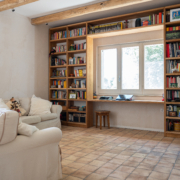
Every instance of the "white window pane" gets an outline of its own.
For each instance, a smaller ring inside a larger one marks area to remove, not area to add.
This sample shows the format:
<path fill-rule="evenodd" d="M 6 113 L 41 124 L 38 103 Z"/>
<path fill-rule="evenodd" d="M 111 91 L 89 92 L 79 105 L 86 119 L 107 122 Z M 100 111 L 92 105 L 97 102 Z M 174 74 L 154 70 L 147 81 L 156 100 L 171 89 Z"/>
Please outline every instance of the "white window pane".
<path fill-rule="evenodd" d="M 136 46 L 132 47 L 128 47 L 122 48 L 122 89 L 139 89 L 139 46 Z"/>
<path fill-rule="evenodd" d="M 164 53 L 163 44 L 156 44 L 154 45 L 145 45 L 144 48 L 144 88 L 147 89 L 163 89 L 164 87 Z"/>
<path fill-rule="evenodd" d="M 101 89 L 117 89 L 117 49 L 107 49 L 105 50 L 101 50 Z"/>

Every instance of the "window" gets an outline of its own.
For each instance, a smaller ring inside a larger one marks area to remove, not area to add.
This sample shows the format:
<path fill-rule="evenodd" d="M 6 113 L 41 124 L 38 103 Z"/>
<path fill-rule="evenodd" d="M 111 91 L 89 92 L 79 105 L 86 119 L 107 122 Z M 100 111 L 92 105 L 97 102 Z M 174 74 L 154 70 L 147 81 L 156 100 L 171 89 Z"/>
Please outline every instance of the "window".
<path fill-rule="evenodd" d="M 164 87 L 164 49 L 162 41 L 152 41 L 150 42 L 142 42 L 130 44 L 126 44 L 114 46 L 109 46 L 99 47 L 98 50 L 97 78 L 97 94 L 102 95 L 132 94 L 137 95 L 162 95 Z"/>

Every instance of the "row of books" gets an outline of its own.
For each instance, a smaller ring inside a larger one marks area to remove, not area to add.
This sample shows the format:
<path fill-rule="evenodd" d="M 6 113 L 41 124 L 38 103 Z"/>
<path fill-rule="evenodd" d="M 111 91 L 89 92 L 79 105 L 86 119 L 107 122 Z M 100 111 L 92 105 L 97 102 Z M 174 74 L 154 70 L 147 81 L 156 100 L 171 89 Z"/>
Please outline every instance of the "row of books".
<path fill-rule="evenodd" d="M 170 120 L 167 119 L 166 122 L 166 131 L 174 131 L 174 123 L 178 121 Z"/>
<path fill-rule="evenodd" d="M 71 30 L 70 33 L 70 37 L 80 36 L 85 35 L 86 35 L 86 27 L 82 27 L 84 28 L 79 28 Z"/>
<path fill-rule="evenodd" d="M 52 91 L 52 98 L 55 99 L 66 99 L 66 91 Z"/>
<path fill-rule="evenodd" d="M 89 30 L 88 34 L 94 34 L 104 32 L 110 31 L 123 29 L 123 25 L 122 22 L 119 22 L 115 23 L 105 24 L 93 26 L 89 26 Z"/>
<path fill-rule="evenodd" d="M 76 88 L 86 88 L 86 80 L 75 80 L 74 82 L 76 86 Z"/>
<path fill-rule="evenodd" d="M 69 64 L 85 64 L 86 62 L 86 56 L 82 57 L 69 57 Z"/>
<path fill-rule="evenodd" d="M 52 82 L 53 86 L 55 86 L 57 88 L 67 88 L 67 85 L 66 80 L 53 80 Z"/>
<path fill-rule="evenodd" d="M 166 56 L 169 57 L 179 57 L 180 55 L 180 43 L 176 42 L 177 43 L 167 43 L 166 46 Z"/>
<path fill-rule="evenodd" d="M 61 101 L 51 101 L 53 105 L 59 105 L 64 106 L 65 104 L 65 102 L 63 101 L 59 102 Z"/>
<path fill-rule="evenodd" d="M 159 24 L 163 23 L 164 18 L 164 14 L 161 12 L 158 13 L 160 14 L 155 14 L 149 15 L 149 25 Z"/>
<path fill-rule="evenodd" d="M 167 88 L 177 87 L 180 88 L 180 76 L 177 76 L 173 77 L 167 77 Z M 171 84 L 176 83 L 177 83 L 177 86 Z"/>
<path fill-rule="evenodd" d="M 180 108 L 180 106 L 174 105 L 168 105 L 167 108 L 166 115 L 169 116 L 169 112 L 178 112 L 176 113 L 178 117 L 179 114 Z"/>
<path fill-rule="evenodd" d="M 56 32 L 52 34 L 51 35 L 51 40 L 55 40 L 63 38 L 67 38 L 67 31 L 58 31 L 60 32 Z"/>
<path fill-rule="evenodd" d="M 169 101 L 173 101 L 180 98 L 180 91 L 167 91 L 167 100 Z"/>
<path fill-rule="evenodd" d="M 66 64 L 66 60 L 61 59 L 56 57 L 52 57 L 51 60 L 51 66 L 65 65 Z"/>
<path fill-rule="evenodd" d="M 180 30 L 180 26 L 176 26 L 172 27 L 167 27 L 166 30 L 167 32 L 172 31 L 176 31 Z"/>
<path fill-rule="evenodd" d="M 86 99 L 86 91 L 76 91 L 75 94 L 76 92 L 76 97 L 80 97 L 80 99 Z"/>
<path fill-rule="evenodd" d="M 86 69 L 77 69 L 79 70 L 74 70 L 75 77 L 82 77 L 86 76 Z"/>
<path fill-rule="evenodd" d="M 52 77 L 67 77 L 67 70 L 53 70 L 52 73 Z"/>
<path fill-rule="evenodd" d="M 166 69 L 167 73 L 173 73 L 173 70 L 176 69 L 178 71 L 180 71 L 180 62 L 176 60 L 169 60 L 171 61 L 167 61 L 166 65 L 167 71 Z"/>
<path fill-rule="evenodd" d="M 56 52 L 66 52 L 66 45 L 62 45 L 58 46 L 57 44 L 56 48 Z"/>
<path fill-rule="evenodd" d="M 74 44 L 74 46 L 73 50 L 81 50 L 86 49 L 86 42 L 79 44 Z M 70 52 L 72 50 L 70 47 Z"/>

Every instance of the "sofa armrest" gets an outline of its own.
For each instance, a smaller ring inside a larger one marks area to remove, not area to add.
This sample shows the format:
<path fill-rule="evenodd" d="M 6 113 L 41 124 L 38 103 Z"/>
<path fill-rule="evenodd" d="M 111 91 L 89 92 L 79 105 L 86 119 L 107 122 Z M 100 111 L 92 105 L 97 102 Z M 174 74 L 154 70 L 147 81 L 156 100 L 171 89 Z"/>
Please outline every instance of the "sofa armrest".
<path fill-rule="evenodd" d="M 52 105 L 51 110 L 52 113 L 57 113 L 58 117 L 60 117 L 60 113 L 62 112 L 62 106 L 58 105 Z"/>
<path fill-rule="evenodd" d="M 54 128 L 49 128 L 37 131 L 30 137 L 25 136 L 21 135 L 17 136 L 15 140 L 9 143 L 4 145 L 0 145 L 0 157 L 1 157 L 8 154 L 31 149 L 38 147 L 45 146 L 45 145 L 57 143 L 57 147 L 62 137 L 62 132 L 59 128 L 53 127 Z"/>

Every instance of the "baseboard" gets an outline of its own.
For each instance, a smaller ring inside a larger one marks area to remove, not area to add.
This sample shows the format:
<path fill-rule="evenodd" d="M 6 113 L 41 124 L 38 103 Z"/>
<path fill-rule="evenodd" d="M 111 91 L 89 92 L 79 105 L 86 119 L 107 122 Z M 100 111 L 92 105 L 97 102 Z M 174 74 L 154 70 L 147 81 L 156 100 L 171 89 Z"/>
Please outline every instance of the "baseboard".
<path fill-rule="evenodd" d="M 160 132 L 164 132 L 164 130 L 160 129 L 146 128 L 136 127 L 122 126 L 115 126 L 111 125 L 111 127 L 120 128 L 132 129 L 141 130 L 151 131 Z M 95 124 L 94 123 L 94 125 L 95 125 Z"/>

